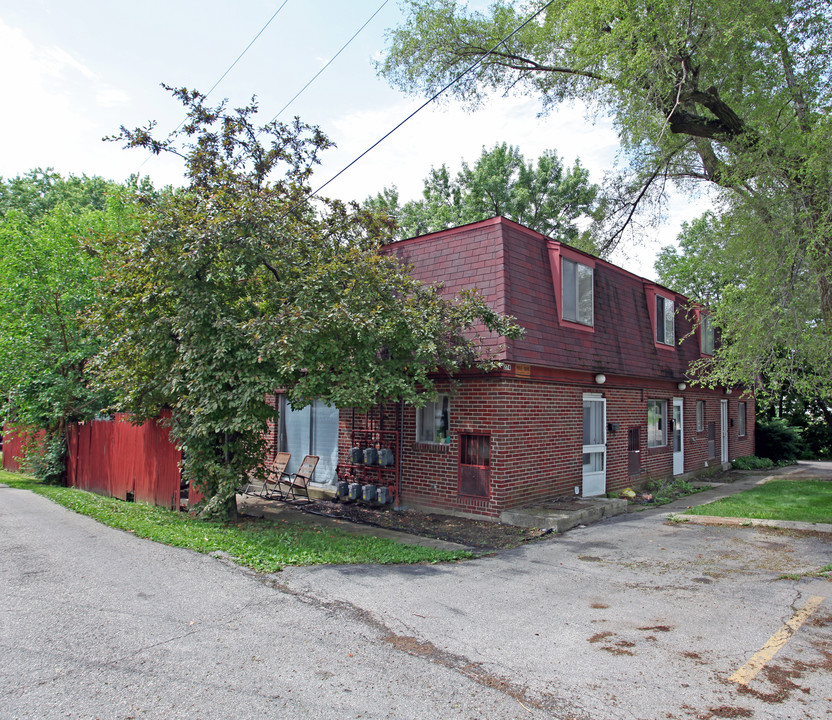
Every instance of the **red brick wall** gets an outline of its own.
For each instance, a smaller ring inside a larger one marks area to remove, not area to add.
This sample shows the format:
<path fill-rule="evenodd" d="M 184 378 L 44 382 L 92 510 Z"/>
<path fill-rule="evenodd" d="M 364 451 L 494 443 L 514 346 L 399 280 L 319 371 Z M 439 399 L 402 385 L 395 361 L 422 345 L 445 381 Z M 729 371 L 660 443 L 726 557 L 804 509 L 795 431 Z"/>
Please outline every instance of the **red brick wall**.
<path fill-rule="evenodd" d="M 747 404 L 747 436 L 738 438 L 737 408 L 739 395 L 701 389 L 678 390 L 674 384 L 658 381 L 641 387 L 609 384 L 602 385 L 490 377 L 460 379 L 453 386 L 440 384 L 440 391 L 450 391 L 451 443 L 446 446 L 415 443 L 416 410 L 405 406 L 403 414 L 403 451 L 401 466 L 401 505 L 497 520 L 502 510 L 572 494 L 582 483 L 582 401 L 584 392 L 600 393 L 606 398 L 607 422 L 618 424 L 618 432 L 608 433 L 607 468 L 607 492 L 643 484 L 647 479 L 672 476 L 672 448 L 670 443 L 660 448 L 647 448 L 647 400 L 667 400 L 669 416 L 673 397 L 683 397 L 685 473 L 719 464 L 720 399 L 728 399 L 729 430 L 729 459 L 753 453 L 754 398 L 742 398 Z M 460 496 L 458 480 L 459 433 L 488 434 L 491 442 L 490 497 L 481 499 Z M 351 427 L 378 427 L 378 413 L 352 416 L 349 411 L 342 411 L 342 461 L 347 461 Z M 642 472 L 634 477 L 628 474 L 627 429 L 638 426 L 641 440 Z M 707 422 L 717 423 L 716 458 L 707 459 Z M 697 433 L 695 406 L 698 399 L 706 400 L 705 430 Z M 397 406 L 387 407 L 385 417 L 393 417 Z"/>

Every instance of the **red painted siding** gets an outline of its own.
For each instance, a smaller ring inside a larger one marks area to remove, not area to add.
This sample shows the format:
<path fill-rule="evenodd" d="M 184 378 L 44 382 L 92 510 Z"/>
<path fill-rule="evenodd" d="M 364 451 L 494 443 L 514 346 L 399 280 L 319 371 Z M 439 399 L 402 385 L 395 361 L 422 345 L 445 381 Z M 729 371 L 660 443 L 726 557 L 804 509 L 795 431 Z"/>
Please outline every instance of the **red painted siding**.
<path fill-rule="evenodd" d="M 2 465 L 4 470 L 15 472 L 19 472 L 21 468 L 20 460 L 23 456 L 25 447 L 28 441 L 30 435 L 24 428 L 16 427 L 12 425 L 4 425 L 3 430 L 3 456 Z M 43 430 L 37 433 L 38 437 L 43 437 Z"/>
<path fill-rule="evenodd" d="M 125 499 L 130 495 L 134 500 L 171 508 L 178 508 L 180 500 L 180 466 L 181 454 L 170 441 L 167 428 L 155 421 L 148 421 L 139 426 L 130 424 L 126 415 L 117 415 L 115 420 L 97 420 L 70 426 L 68 436 L 68 485 L 104 495 Z"/>

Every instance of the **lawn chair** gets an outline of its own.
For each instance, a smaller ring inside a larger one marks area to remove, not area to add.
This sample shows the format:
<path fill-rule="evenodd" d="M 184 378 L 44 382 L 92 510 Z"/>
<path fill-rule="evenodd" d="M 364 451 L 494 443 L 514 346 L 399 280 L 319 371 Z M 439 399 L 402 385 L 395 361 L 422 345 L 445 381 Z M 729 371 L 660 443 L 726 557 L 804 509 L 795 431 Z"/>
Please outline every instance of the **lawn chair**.
<path fill-rule="evenodd" d="M 277 499 L 283 499 L 283 494 L 280 486 L 283 476 L 289 476 L 285 471 L 291 457 L 290 453 L 285 452 L 278 453 L 272 461 L 267 467 L 267 473 L 265 478 L 257 491 L 253 492 L 251 490 L 257 483 L 249 483 L 243 488 L 242 493 L 251 495 L 255 494 L 268 499 L 273 499 L 275 494 L 277 494 Z"/>
<path fill-rule="evenodd" d="M 294 501 L 299 493 L 306 497 L 308 502 L 311 502 L 308 492 L 308 484 L 319 460 L 319 456 L 307 455 L 302 462 L 297 472 L 292 475 L 284 474 L 284 478 L 280 482 L 287 486 L 286 496 Z"/>

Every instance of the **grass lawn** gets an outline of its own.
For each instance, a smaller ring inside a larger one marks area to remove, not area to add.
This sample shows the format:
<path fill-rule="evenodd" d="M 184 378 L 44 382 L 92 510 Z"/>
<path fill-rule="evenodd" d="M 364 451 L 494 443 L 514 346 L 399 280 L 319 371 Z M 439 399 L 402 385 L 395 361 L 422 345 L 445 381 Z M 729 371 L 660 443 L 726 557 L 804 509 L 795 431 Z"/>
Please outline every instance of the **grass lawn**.
<path fill-rule="evenodd" d="M 683 514 L 796 521 L 819 523 L 832 523 L 832 481 L 814 480 L 773 480 L 754 488 L 706 505 L 690 509 Z"/>
<path fill-rule="evenodd" d="M 275 572 L 288 565 L 341 564 L 389 564 L 451 561 L 471 557 L 468 551 L 443 551 L 401 544 L 388 539 L 351 535 L 335 529 L 312 529 L 293 524 L 287 521 L 247 520 L 229 524 L 200 520 L 185 514 L 140 503 L 130 503 L 70 488 L 43 485 L 26 476 L 0 471 L 0 481 L 12 487 L 30 490 L 78 513 L 87 515 L 102 523 L 154 541 L 203 553 L 225 552 L 237 563 L 261 572 Z"/>

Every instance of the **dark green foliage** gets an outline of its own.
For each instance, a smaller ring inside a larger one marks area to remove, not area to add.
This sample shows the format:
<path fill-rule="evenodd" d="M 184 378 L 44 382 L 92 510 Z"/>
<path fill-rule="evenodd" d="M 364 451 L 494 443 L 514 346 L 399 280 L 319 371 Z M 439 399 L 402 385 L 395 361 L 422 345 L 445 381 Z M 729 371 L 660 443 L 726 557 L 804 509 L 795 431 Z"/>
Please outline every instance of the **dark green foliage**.
<path fill-rule="evenodd" d="M 802 455 L 804 447 L 799 428 L 789 425 L 783 418 L 775 418 L 765 421 L 758 420 L 756 424 L 756 456 L 764 458 L 768 458 L 775 463 L 786 462 L 790 463 L 795 461 Z"/>
<path fill-rule="evenodd" d="M 107 327 L 92 330 L 84 323 L 89 307 L 98 300 L 100 271 L 108 237 L 116 233 L 126 236 L 135 226 L 135 212 L 130 189 L 98 178 L 65 178 L 51 171 L 34 171 L 29 174 L 0 183 L 0 317 L 4 318 L 0 338 L 0 395 L 4 420 L 47 433 L 45 443 L 31 460 L 32 470 L 40 477 L 56 482 L 63 474 L 66 427 L 70 422 L 92 418 L 111 403 L 112 394 L 95 382 L 88 363 L 107 341 Z"/>
<path fill-rule="evenodd" d="M 57 429 L 53 429 L 42 436 L 32 434 L 28 442 L 24 444 L 21 469 L 49 485 L 66 485 L 67 442 L 65 434 Z"/>
<path fill-rule="evenodd" d="M 454 179 L 444 164 L 438 169 L 433 168 L 424 182 L 423 199 L 400 205 L 397 188 L 387 189 L 366 201 L 364 206 L 387 214 L 397 222 L 396 239 L 412 237 L 498 216 L 504 216 L 543 234 L 590 251 L 597 251 L 588 234 L 579 230 L 578 221 L 591 219 L 598 210 L 598 185 L 590 184 L 588 173 L 577 161 L 573 168 L 566 168 L 555 151 L 547 151 L 534 163 L 526 161 L 519 149 L 502 142 L 490 150 L 484 149 L 472 167 L 465 161 Z"/>
<path fill-rule="evenodd" d="M 770 459 L 765 457 L 751 456 L 741 456 L 732 461 L 732 467 L 739 470 L 748 470 L 769 469 L 775 466 L 774 462 Z"/>

